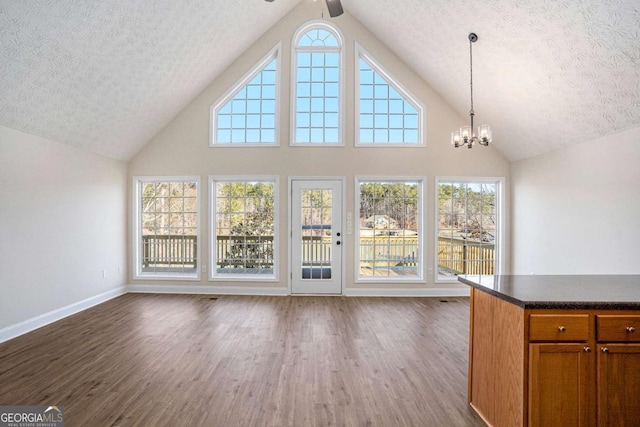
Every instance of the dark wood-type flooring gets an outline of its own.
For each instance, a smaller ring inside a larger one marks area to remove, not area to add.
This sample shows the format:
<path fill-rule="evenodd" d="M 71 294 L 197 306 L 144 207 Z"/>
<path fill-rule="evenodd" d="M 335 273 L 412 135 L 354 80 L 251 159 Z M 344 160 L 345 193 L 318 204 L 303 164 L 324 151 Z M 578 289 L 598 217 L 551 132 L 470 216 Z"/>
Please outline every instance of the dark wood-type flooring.
<path fill-rule="evenodd" d="M 150 295 L 128 294 L 0 345 L 0 405 L 63 405 L 66 427 L 139 426 L 463 426 L 485 426 L 466 404 L 469 300 L 464 298 L 399 298 L 271 297 Z"/>

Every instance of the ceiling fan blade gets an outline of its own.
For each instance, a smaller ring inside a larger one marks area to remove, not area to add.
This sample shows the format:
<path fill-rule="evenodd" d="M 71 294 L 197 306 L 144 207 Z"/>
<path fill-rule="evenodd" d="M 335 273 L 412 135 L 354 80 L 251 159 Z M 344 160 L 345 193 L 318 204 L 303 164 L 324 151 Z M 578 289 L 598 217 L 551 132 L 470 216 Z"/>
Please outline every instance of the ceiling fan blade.
<path fill-rule="evenodd" d="M 330 17 L 335 17 L 339 16 L 344 13 L 340 0 L 326 0 L 326 2 L 328 9 Z"/>

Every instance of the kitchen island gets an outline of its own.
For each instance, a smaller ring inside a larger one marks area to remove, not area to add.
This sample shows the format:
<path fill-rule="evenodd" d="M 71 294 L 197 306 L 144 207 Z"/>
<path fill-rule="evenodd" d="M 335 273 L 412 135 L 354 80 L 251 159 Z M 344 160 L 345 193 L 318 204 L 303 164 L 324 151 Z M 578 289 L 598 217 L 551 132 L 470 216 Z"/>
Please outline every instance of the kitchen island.
<path fill-rule="evenodd" d="M 640 426 L 640 275 L 590 275 L 518 276 L 504 275 L 500 276 L 464 276 L 457 279 L 471 287 L 468 400 L 471 406 L 491 426 Z"/>

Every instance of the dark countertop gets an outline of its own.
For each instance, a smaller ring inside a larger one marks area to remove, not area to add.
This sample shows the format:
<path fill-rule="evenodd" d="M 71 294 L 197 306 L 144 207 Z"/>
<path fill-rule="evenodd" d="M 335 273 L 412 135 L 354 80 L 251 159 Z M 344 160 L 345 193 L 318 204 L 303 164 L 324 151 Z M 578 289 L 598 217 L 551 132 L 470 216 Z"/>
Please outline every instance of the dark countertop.
<path fill-rule="evenodd" d="M 603 309 L 640 310 L 640 275 L 502 275 L 498 276 L 459 276 L 458 281 L 490 294 L 508 302 L 526 309 Z"/>

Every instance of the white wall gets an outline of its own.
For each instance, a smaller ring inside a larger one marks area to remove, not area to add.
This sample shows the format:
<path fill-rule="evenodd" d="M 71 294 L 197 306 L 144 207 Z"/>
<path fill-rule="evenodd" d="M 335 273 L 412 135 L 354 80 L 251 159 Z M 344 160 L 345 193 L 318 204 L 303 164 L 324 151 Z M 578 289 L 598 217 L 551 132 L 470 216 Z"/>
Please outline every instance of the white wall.
<path fill-rule="evenodd" d="M 124 286 L 126 275 L 126 164 L 42 138 L 0 126 L 0 330 Z M 118 266 L 123 268 L 118 276 Z M 106 268 L 107 278 L 102 277 Z"/>
<path fill-rule="evenodd" d="M 511 175 L 513 208 L 512 228 L 512 273 L 520 274 L 639 274 L 640 228 L 640 127 L 617 134 L 597 139 L 534 158 L 512 163 Z"/>
<path fill-rule="evenodd" d="M 274 286 L 287 287 L 287 176 L 346 176 L 347 211 L 357 216 L 354 198 L 354 177 L 360 175 L 405 176 L 427 176 L 426 240 L 427 248 L 425 259 L 428 267 L 433 267 L 434 253 L 434 184 L 436 176 L 509 176 L 509 164 L 495 148 L 454 149 L 449 143 L 451 129 L 456 129 L 469 119 L 456 114 L 427 84 L 363 26 L 347 13 L 329 21 L 337 26 L 345 37 L 345 147 L 317 148 L 289 146 L 290 110 L 291 39 L 298 27 L 309 20 L 319 18 L 318 4 L 303 2 L 273 27 L 254 45 L 244 53 L 132 159 L 129 169 L 129 176 L 178 175 L 200 175 L 202 184 L 207 183 L 207 175 L 279 175 L 281 184 L 280 247 L 280 282 Z M 356 41 L 381 64 L 384 68 L 426 106 L 426 148 L 354 148 L 354 95 L 355 45 Z M 276 45 L 282 42 L 281 59 L 281 95 L 280 148 L 209 148 L 210 107 L 239 79 Z M 354 287 L 354 234 L 346 238 L 346 287 Z M 208 212 L 204 187 L 201 212 L 201 239 L 206 243 Z M 236 286 L 260 286 L 260 284 L 235 282 Z M 205 262 L 208 258 L 208 249 L 203 245 L 202 255 Z M 136 281 L 129 277 L 133 283 L 142 285 L 154 282 Z M 210 285 L 204 273 L 201 285 Z M 421 286 L 433 285 L 433 277 L 429 277 L 429 283 Z M 186 281 L 183 285 L 195 285 Z"/>

